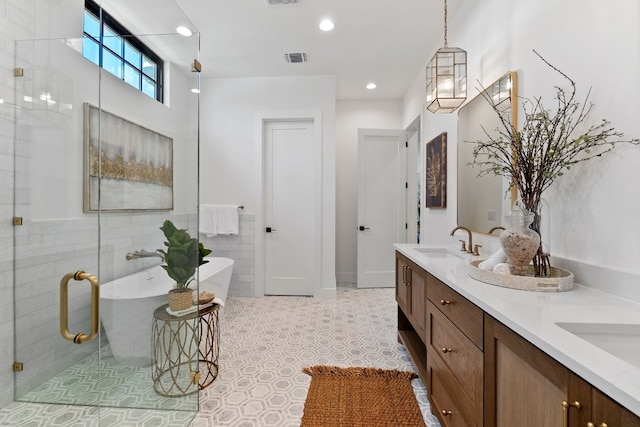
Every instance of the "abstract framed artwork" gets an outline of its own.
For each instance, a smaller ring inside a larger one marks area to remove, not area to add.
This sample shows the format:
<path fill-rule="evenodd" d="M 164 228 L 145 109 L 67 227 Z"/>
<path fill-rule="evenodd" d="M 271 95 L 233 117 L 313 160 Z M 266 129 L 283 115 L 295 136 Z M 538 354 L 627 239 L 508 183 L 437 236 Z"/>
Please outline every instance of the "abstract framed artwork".
<path fill-rule="evenodd" d="M 425 202 L 427 208 L 446 208 L 446 192 L 447 170 L 447 133 L 444 132 L 426 143 L 426 193 Z"/>
<path fill-rule="evenodd" d="M 173 142 L 171 138 L 100 109 L 85 102 L 83 107 L 84 153 L 84 197 L 83 208 L 85 212 L 106 211 L 158 210 L 173 210 Z"/>

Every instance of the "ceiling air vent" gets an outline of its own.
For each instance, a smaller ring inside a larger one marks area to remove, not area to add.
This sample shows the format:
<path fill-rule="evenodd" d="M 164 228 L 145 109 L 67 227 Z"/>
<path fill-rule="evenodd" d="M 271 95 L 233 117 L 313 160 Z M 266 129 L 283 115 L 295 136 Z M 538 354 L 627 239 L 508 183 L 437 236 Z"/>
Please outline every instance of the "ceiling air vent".
<path fill-rule="evenodd" d="M 290 63 L 300 63 L 307 62 L 307 54 L 305 53 L 289 53 L 285 54 L 285 60 Z"/>
<path fill-rule="evenodd" d="M 267 6 L 287 5 L 288 4 L 295 4 L 300 2 L 300 0 L 265 0 Z"/>

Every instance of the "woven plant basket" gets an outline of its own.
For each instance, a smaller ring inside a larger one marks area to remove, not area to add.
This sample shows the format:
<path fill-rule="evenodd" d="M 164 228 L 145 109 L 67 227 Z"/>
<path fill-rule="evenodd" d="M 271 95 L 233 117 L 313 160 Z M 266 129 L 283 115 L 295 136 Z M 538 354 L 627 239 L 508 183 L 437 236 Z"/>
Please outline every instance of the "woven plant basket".
<path fill-rule="evenodd" d="M 187 309 L 192 306 L 193 302 L 193 289 L 187 288 L 178 288 L 169 290 L 168 294 L 169 308 L 173 311 L 178 311 Z"/>

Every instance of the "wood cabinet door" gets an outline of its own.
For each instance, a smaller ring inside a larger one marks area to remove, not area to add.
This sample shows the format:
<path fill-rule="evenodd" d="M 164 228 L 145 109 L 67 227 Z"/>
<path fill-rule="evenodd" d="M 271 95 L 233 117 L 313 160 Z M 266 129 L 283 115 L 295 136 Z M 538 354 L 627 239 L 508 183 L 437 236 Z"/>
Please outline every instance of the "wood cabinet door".
<path fill-rule="evenodd" d="M 485 427 L 564 427 L 585 427 L 591 415 L 591 386 L 549 356 L 490 316 L 485 314 Z"/>
<path fill-rule="evenodd" d="M 410 315 L 411 311 L 410 302 L 411 302 L 411 298 L 408 274 L 408 260 L 402 255 L 396 252 L 396 300 L 398 304 L 402 309 L 406 315 Z"/>
<path fill-rule="evenodd" d="M 592 395 L 592 413 L 591 422 L 586 426 L 593 427 L 640 427 L 640 418 L 623 407 L 598 390 L 594 388 Z"/>
<path fill-rule="evenodd" d="M 425 335 L 426 319 L 426 285 L 427 287 L 426 273 L 419 267 L 412 263 L 410 263 L 408 272 L 410 277 L 411 307 L 411 315 L 417 333 L 424 339 Z"/>

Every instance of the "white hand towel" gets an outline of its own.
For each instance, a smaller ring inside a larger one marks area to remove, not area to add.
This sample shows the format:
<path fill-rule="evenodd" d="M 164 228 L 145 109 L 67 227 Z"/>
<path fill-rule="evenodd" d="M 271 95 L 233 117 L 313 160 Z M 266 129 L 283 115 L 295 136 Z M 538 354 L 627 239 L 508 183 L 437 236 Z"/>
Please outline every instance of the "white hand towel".
<path fill-rule="evenodd" d="M 502 248 L 490 256 L 488 259 L 478 264 L 478 268 L 485 270 L 493 271 L 494 267 L 498 264 L 503 263 L 507 261 L 507 257 Z"/>
<path fill-rule="evenodd" d="M 198 310 L 198 306 L 196 305 L 192 305 L 192 306 L 188 308 L 183 310 L 175 311 L 171 310 L 167 305 L 166 310 L 166 312 L 170 315 L 174 317 L 180 317 L 189 314 Z"/>
<path fill-rule="evenodd" d="M 237 205 L 218 205 L 218 218 L 217 233 L 223 235 L 237 235 L 239 231 L 239 214 Z"/>
<path fill-rule="evenodd" d="M 199 232 L 204 234 L 208 237 L 216 236 L 217 232 L 218 216 L 218 205 L 200 205 L 200 220 Z"/>
<path fill-rule="evenodd" d="M 507 263 L 499 263 L 494 267 L 493 272 L 495 273 L 507 275 L 511 275 L 512 273 L 512 265 Z"/>

